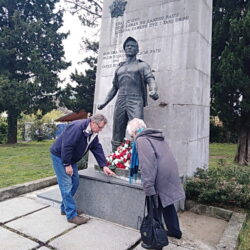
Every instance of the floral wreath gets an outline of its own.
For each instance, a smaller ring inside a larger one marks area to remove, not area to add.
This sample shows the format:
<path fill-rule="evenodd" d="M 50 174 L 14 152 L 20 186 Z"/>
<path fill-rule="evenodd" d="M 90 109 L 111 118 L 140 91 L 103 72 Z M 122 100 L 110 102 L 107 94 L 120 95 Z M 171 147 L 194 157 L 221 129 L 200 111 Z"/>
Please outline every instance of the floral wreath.
<path fill-rule="evenodd" d="M 121 144 L 121 145 L 117 147 L 116 151 L 106 157 L 107 161 L 107 165 L 110 169 L 114 170 L 117 168 L 124 169 L 128 169 L 130 165 L 131 154 L 132 150 L 131 141 L 125 138 L 124 137 L 124 141 Z"/>

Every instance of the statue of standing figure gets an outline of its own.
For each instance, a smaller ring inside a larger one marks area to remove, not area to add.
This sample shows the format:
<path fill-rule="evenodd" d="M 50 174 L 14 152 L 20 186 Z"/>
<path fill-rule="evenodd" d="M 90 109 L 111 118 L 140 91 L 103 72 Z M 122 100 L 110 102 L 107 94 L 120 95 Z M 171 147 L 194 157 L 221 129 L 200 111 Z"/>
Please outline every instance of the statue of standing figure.
<path fill-rule="evenodd" d="M 118 94 L 114 110 L 113 123 L 112 150 L 114 152 L 124 139 L 126 132 L 127 122 L 135 118 L 143 119 L 143 109 L 147 104 L 147 84 L 149 91 L 149 95 L 153 100 L 157 100 L 159 97 L 157 93 L 157 87 L 154 76 L 149 65 L 145 62 L 136 58 L 139 50 L 138 42 L 132 37 L 128 37 L 123 44 L 123 48 L 125 52 L 126 57 L 126 61 L 119 63 L 118 68 L 116 69 L 113 81 L 113 85 L 106 98 L 102 105 L 101 103 L 96 107 L 100 110 L 104 108 L 115 96 L 118 91 Z"/>

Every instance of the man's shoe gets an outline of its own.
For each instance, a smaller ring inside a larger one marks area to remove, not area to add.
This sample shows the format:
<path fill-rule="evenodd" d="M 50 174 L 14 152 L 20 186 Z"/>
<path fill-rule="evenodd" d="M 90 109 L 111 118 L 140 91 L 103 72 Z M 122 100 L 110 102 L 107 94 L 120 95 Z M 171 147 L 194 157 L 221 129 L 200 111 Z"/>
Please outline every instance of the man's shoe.
<path fill-rule="evenodd" d="M 89 218 L 81 216 L 77 216 L 79 215 L 76 216 L 71 219 L 68 219 L 68 222 L 71 223 L 78 225 L 84 224 L 88 222 Z"/>
<path fill-rule="evenodd" d="M 79 210 L 76 210 L 77 214 L 77 215 L 81 215 L 83 212 Z M 65 212 L 61 210 L 61 215 L 66 215 L 66 213 Z"/>
<path fill-rule="evenodd" d="M 146 249 L 157 250 L 162 250 L 162 246 L 161 248 L 155 248 L 142 242 L 141 246 Z"/>
<path fill-rule="evenodd" d="M 168 231 L 167 232 L 167 236 L 176 238 L 177 239 L 181 239 L 182 237 L 182 233 L 181 232 L 178 234 L 174 234 Z"/>

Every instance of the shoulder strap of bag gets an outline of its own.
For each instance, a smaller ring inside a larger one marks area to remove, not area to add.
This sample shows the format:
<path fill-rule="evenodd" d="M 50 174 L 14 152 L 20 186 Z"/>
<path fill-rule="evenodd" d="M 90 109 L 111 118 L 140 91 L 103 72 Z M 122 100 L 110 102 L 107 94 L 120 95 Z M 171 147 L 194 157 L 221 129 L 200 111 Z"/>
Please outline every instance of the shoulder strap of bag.
<path fill-rule="evenodd" d="M 144 208 L 143 217 L 145 218 L 146 215 L 145 214 L 147 203 L 147 197 L 145 195 L 145 201 Z"/>
<path fill-rule="evenodd" d="M 145 196 L 145 202 L 143 215 L 144 219 L 146 216 L 146 206 L 147 208 L 147 213 L 152 219 L 153 217 L 153 204 L 150 196 Z"/>
<path fill-rule="evenodd" d="M 158 207 L 157 204 L 153 197 L 151 195 L 150 199 L 151 198 L 152 205 L 154 212 L 154 218 L 158 220 L 158 221 L 162 221 L 161 220 L 158 208 L 159 204 L 159 200 L 158 203 Z M 157 194 L 157 199 L 159 199 L 158 196 Z"/>
<path fill-rule="evenodd" d="M 148 215 L 152 220 L 154 216 L 153 208 L 153 204 L 152 199 L 150 196 L 146 196 L 146 203 L 147 207 Z"/>

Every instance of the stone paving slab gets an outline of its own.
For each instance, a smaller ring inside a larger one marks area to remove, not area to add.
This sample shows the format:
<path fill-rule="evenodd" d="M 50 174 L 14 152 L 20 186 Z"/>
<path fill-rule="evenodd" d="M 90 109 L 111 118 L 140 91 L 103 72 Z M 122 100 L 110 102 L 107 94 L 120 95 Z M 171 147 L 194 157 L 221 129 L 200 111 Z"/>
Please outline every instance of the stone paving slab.
<path fill-rule="evenodd" d="M 38 193 L 37 196 L 38 198 L 42 198 L 42 199 L 50 201 L 59 203 L 60 204 L 62 199 L 61 197 L 60 190 L 58 186 L 57 184 L 56 186 L 52 186 L 54 187 L 45 192 Z"/>
<path fill-rule="evenodd" d="M 169 245 L 163 248 L 165 250 L 169 249 L 174 250 L 212 250 L 216 249 L 216 245 L 217 245 L 228 223 L 225 221 L 217 218 L 211 217 L 204 215 L 199 215 L 186 211 L 179 214 L 180 223 L 183 234 L 182 239 L 179 240 L 169 236 Z M 139 244 L 134 250 L 144 250 Z"/>
<path fill-rule="evenodd" d="M 119 250 L 123 250 L 127 249 L 132 246 L 140 239 L 140 235 L 138 231 L 105 221 L 101 220 L 95 218 L 90 220 L 87 224 L 79 226 L 75 228 L 66 234 L 52 241 L 48 244 L 59 250 Z"/>
<path fill-rule="evenodd" d="M 22 216 L 28 213 L 30 213 L 39 209 L 46 207 L 47 206 L 38 202 L 37 201 L 22 197 L 17 197 L 19 198 L 8 199 L 10 200 L 2 201 L 0 204 L 0 212 L 1 210 L 0 217 L 0 222 L 3 223 L 4 223 L 20 216 Z"/>
<path fill-rule="evenodd" d="M 50 239 L 54 237 L 75 226 L 74 224 L 68 223 L 65 216 L 60 215 L 60 210 L 52 207 L 49 207 L 32 214 L 26 216 L 6 224 L 8 227 L 13 228 L 18 231 L 30 236 L 43 242 L 46 242 Z"/>
<path fill-rule="evenodd" d="M 39 244 L 22 236 L 8 230 L 4 228 L 0 227 L 0 245 L 1 243 L 0 249 L 3 250 L 26 250 L 34 248 L 38 246 Z"/>
<path fill-rule="evenodd" d="M 204 244 L 203 249 L 215 249 L 221 238 L 225 229 L 227 228 L 228 222 L 224 220 L 205 215 L 201 215 L 186 211 L 182 213 L 179 213 L 179 217 L 181 229 L 183 233 L 182 241 L 181 239 L 182 246 L 185 245 L 185 242 L 199 242 Z"/>
<path fill-rule="evenodd" d="M 37 200 L 37 202 L 44 204 L 60 209 L 61 203 L 61 196 L 60 191 L 58 185 L 53 185 L 55 186 L 50 186 L 50 187 L 39 190 L 37 190 L 33 192 L 22 195 L 24 197 Z M 56 198 L 46 197 L 45 199 L 43 196 L 44 193 L 49 193 L 56 194 Z M 40 197 L 41 196 L 43 197 Z"/>
<path fill-rule="evenodd" d="M 52 185 L 54 186 L 50 186 L 39 190 L 34 190 L 36 191 L 31 192 L 21 195 L 21 197 L 24 197 L 32 199 L 37 199 L 37 196 L 42 193 L 57 189 L 59 190 L 59 189 L 58 185 Z"/>

